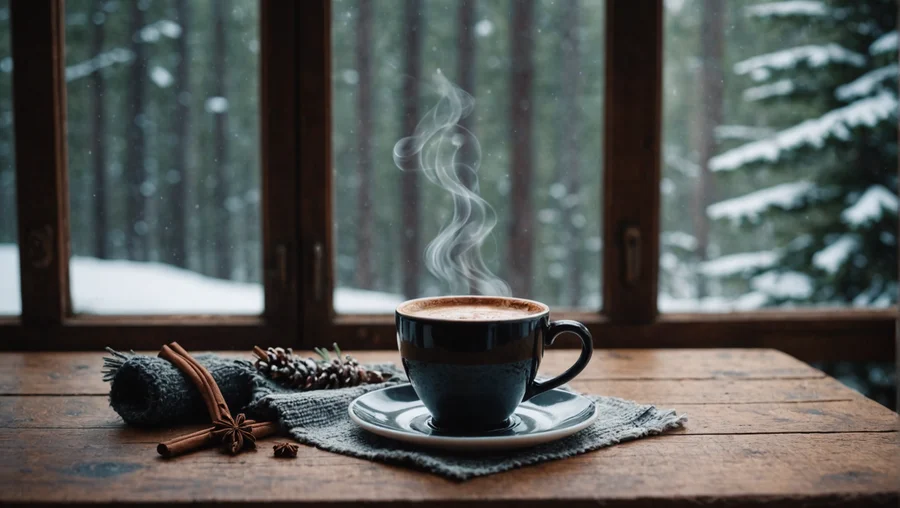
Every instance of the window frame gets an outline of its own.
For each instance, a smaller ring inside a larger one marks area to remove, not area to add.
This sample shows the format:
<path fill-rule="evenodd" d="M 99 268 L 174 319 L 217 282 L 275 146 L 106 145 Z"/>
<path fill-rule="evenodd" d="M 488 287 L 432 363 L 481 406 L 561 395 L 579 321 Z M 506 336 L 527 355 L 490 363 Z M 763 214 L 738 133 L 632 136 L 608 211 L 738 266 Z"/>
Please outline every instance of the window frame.
<path fill-rule="evenodd" d="M 13 70 L 14 89 L 29 90 L 14 101 L 22 311 L 20 318 L 0 318 L 0 349 L 96 349 L 107 345 L 124 349 L 157 349 L 162 342 L 176 340 L 189 348 L 240 348 L 272 344 L 309 348 L 336 341 L 346 349 L 388 349 L 396 347 L 393 315 L 338 315 L 333 308 L 333 230 L 332 226 L 330 1 L 286 2 L 260 0 L 261 169 L 265 310 L 262 316 L 106 316 L 72 315 L 68 289 L 68 204 L 65 108 L 63 1 L 10 0 L 13 61 L 29 62 Z M 662 0 L 624 2 L 607 0 L 603 191 L 596 199 L 603 199 L 603 309 L 597 312 L 554 312 L 554 317 L 578 319 L 590 328 L 598 347 L 635 348 L 658 347 L 774 347 L 806 360 L 892 360 L 897 309 L 770 310 L 720 314 L 684 313 L 660 314 L 656 306 L 659 267 L 663 11 Z M 576 341 L 562 337 L 560 347 L 576 347 Z M 637 253 L 625 245 L 637 241 Z"/>
<path fill-rule="evenodd" d="M 260 130 L 264 312 L 260 315 L 160 315 L 146 316 L 73 314 L 69 289 L 68 167 L 66 137 L 65 31 L 63 0 L 32 2 L 28 0 L 10 0 L 13 61 L 28 62 L 13 71 L 14 125 L 16 132 L 16 180 L 22 311 L 21 316 L 0 318 L 0 350 L 51 350 L 100 349 L 106 346 L 124 349 L 156 349 L 164 342 L 177 341 L 187 348 L 250 348 L 256 344 L 295 342 L 299 320 L 294 257 L 297 247 L 297 157 L 296 77 L 298 68 L 296 26 L 299 12 L 295 3 L 260 0 Z M 16 94 L 16 90 L 27 90 L 26 94 Z M 278 97 L 277 107 L 270 99 Z"/>

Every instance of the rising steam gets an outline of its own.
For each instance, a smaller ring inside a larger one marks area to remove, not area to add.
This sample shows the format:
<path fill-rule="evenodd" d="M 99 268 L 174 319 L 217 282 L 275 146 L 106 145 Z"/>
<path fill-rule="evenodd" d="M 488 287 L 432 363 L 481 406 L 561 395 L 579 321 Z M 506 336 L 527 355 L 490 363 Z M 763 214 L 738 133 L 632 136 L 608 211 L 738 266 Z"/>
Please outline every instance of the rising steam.
<path fill-rule="evenodd" d="M 480 196 L 477 175 L 481 160 L 480 144 L 472 132 L 459 124 L 460 120 L 471 114 L 474 106 L 474 97 L 453 84 L 438 70 L 435 75 L 435 81 L 440 100 L 419 122 L 412 136 L 401 139 L 393 147 L 393 160 L 400 170 L 419 170 L 434 184 L 452 195 L 453 213 L 451 220 L 428 246 L 425 253 L 426 267 L 434 276 L 448 284 L 453 294 L 466 294 L 473 290 L 479 294 L 509 296 L 510 292 L 508 285 L 492 273 L 484 263 L 481 253 L 481 245 L 490 234 L 497 222 L 495 210 Z M 471 189 L 464 184 L 460 177 L 463 173 L 471 184 Z"/>

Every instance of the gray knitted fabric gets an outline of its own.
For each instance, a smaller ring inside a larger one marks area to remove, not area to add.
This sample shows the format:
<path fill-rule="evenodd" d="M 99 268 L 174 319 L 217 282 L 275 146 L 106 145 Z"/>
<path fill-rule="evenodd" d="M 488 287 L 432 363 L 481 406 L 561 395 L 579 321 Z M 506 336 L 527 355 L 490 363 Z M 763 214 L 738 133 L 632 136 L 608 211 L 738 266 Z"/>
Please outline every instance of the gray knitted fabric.
<path fill-rule="evenodd" d="M 169 362 L 161 358 L 141 355 L 132 355 L 112 375 L 110 395 L 110 405 L 128 424 L 139 426 L 170 426 L 209 420 L 205 404 L 198 390 L 185 375 Z M 251 401 L 253 370 L 249 363 L 222 359 L 210 354 L 196 356 L 197 361 L 207 368 L 217 383 L 228 405 L 233 411 L 244 407 Z"/>
<path fill-rule="evenodd" d="M 572 456 L 681 427 L 687 418 L 674 412 L 611 397 L 591 396 L 598 406 L 600 418 L 588 428 L 561 440 L 522 450 L 478 454 L 444 452 L 420 448 L 371 434 L 357 427 L 349 418 L 348 407 L 352 400 L 367 392 L 406 382 L 405 374 L 392 365 L 373 365 L 368 368 L 394 374 L 390 382 L 342 389 L 301 392 L 289 390 L 257 374 L 248 362 L 220 359 L 210 355 L 197 355 L 198 361 L 209 369 L 233 411 L 247 411 L 255 419 L 277 420 L 285 431 L 299 442 L 344 455 L 415 468 L 460 481 L 538 463 Z M 111 406 L 127 423 L 135 425 L 175 425 L 206 419 L 205 406 L 197 389 L 171 363 L 158 358 L 137 355 L 129 358 L 112 376 Z"/>
<path fill-rule="evenodd" d="M 406 381 L 405 375 L 394 367 L 381 365 L 375 368 L 397 373 L 396 382 L 333 390 L 302 392 L 288 392 L 259 377 L 250 410 L 265 419 L 277 419 L 293 438 L 302 443 L 340 454 L 428 471 L 450 479 L 461 481 L 525 466 L 572 456 L 681 427 L 686 420 L 685 415 L 676 415 L 675 410 L 664 410 L 613 397 L 590 396 L 597 405 L 600 416 L 591 426 L 567 438 L 527 449 L 476 454 L 424 449 L 375 435 L 361 429 L 349 419 L 348 410 L 350 402 L 364 393 Z"/>

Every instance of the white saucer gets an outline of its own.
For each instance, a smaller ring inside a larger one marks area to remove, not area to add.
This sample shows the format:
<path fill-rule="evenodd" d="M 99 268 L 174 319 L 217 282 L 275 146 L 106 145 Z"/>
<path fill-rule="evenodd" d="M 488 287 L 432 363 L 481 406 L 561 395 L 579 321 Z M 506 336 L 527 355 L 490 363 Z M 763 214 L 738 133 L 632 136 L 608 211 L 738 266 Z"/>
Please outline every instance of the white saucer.
<path fill-rule="evenodd" d="M 349 407 L 349 413 L 352 420 L 365 430 L 381 436 L 426 447 L 461 450 L 511 449 L 529 447 L 567 437 L 587 427 L 597 419 L 598 413 L 594 402 L 579 394 L 557 389 L 540 394 L 519 406 L 510 420 L 510 425 L 505 428 L 481 434 L 453 434 L 438 430 L 430 425 L 430 415 L 410 384 L 403 384 L 367 393 L 354 400 Z"/>

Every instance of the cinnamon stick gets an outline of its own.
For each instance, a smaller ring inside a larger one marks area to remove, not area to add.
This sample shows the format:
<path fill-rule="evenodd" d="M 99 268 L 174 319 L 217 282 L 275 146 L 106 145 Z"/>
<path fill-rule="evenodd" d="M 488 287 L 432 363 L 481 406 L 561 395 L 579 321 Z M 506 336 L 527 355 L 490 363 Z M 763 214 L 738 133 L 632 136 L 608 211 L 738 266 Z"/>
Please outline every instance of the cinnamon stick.
<path fill-rule="evenodd" d="M 176 342 L 162 346 L 159 356 L 171 362 L 188 377 L 200 392 L 215 427 L 194 432 L 159 444 L 157 448 L 158 453 L 164 457 L 171 457 L 205 447 L 221 440 L 232 453 L 238 452 L 243 447 L 244 439 L 251 439 L 251 446 L 258 439 L 275 433 L 280 429 L 276 422 L 256 422 L 245 419 L 244 415 L 239 415 L 234 419 L 215 380 L 207 369 L 198 362 Z M 225 442 L 226 436 L 230 436 L 229 442 Z"/>
<path fill-rule="evenodd" d="M 156 451 L 162 456 L 166 458 L 172 457 L 209 446 L 213 441 L 212 434 L 216 427 L 209 427 L 159 444 Z M 279 429 L 277 422 L 254 422 L 250 425 L 254 436 L 258 439 L 277 433 Z"/>
<path fill-rule="evenodd" d="M 211 419 L 216 421 L 220 416 L 220 411 L 217 406 L 217 402 L 211 393 L 205 379 L 184 356 L 180 355 L 167 345 L 163 345 L 158 356 L 174 364 L 180 371 L 186 375 L 199 391 L 204 401 Z"/>
<path fill-rule="evenodd" d="M 231 415 L 220 389 L 209 371 L 204 367 L 176 342 L 172 342 L 170 346 L 173 350 L 184 358 L 204 380 L 208 393 L 212 398 L 216 408 L 216 416 L 212 418 L 214 422 L 218 419 L 222 418 L 223 414 L 230 417 Z"/>

